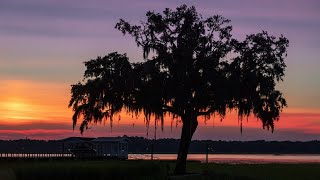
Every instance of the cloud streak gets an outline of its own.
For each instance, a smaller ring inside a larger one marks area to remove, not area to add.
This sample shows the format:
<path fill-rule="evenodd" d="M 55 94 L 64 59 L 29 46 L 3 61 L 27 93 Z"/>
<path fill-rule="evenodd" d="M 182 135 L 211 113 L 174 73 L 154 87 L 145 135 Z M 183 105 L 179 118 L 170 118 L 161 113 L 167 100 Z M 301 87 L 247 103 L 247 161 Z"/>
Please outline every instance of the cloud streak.
<path fill-rule="evenodd" d="M 246 121 L 243 122 L 243 131 L 242 134 L 236 120 L 226 119 L 221 122 L 216 120 L 214 127 L 212 124 L 212 120 L 211 120 L 205 124 L 199 119 L 200 124 L 194 136 L 194 139 L 232 140 L 246 141 L 249 140 L 268 140 L 272 141 L 277 140 L 281 141 L 285 140 L 296 141 L 301 141 L 320 140 L 319 132 L 320 132 L 320 113 L 305 114 L 299 113 L 288 114 L 284 113 L 279 121 L 275 123 L 276 128 L 274 133 L 271 133 L 271 131 L 263 130 L 260 122 L 257 122 L 254 118 L 250 118 Z M 35 139 L 60 139 L 71 136 L 81 136 L 77 126 L 73 132 L 71 118 L 69 121 L 55 122 L 48 120 L 37 120 L 15 124 L 0 121 L 0 139 L 18 139 L 27 137 Z M 150 138 L 154 138 L 154 126 L 150 125 L 149 130 L 141 119 L 142 117 L 135 120 L 128 117 L 128 115 L 124 115 L 119 122 L 114 121 L 111 129 L 110 121 L 92 126 L 82 135 L 91 137 L 108 136 L 120 136 L 124 135 L 133 136 L 140 136 Z M 181 123 L 176 128 L 175 124 L 171 127 L 171 119 L 165 119 L 165 125 L 162 132 L 158 127 L 157 134 L 157 138 L 180 138 L 181 128 Z"/>

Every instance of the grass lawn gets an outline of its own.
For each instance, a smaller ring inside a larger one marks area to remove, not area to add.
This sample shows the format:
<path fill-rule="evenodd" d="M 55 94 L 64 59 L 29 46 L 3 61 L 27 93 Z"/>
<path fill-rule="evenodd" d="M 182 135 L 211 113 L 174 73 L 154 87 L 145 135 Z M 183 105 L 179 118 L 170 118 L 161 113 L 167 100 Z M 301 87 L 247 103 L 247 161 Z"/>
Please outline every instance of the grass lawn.
<path fill-rule="evenodd" d="M 307 180 L 309 179 L 320 180 L 320 164 L 241 164 L 234 165 L 230 164 L 216 164 L 212 163 L 208 164 L 202 164 L 198 162 L 188 162 L 187 168 L 189 173 L 195 173 L 185 176 L 172 176 L 174 165 L 174 161 L 145 161 L 141 160 L 139 161 L 10 161 L 0 161 L 0 179 L 3 180 L 11 179 L 22 180 L 28 179 L 37 180 L 54 179 L 83 180 L 81 179 L 90 180 L 121 179 L 121 180 L 132 179 L 174 179 L 207 179 L 240 180 L 251 179 L 290 180 Z"/>
<path fill-rule="evenodd" d="M 230 179 L 246 179 L 269 180 L 320 180 L 320 164 L 216 164 L 212 163 L 207 165 L 205 164 L 195 164 L 191 163 L 193 164 L 189 164 L 188 168 L 190 172 L 201 172 L 215 175 L 222 178 L 225 177 L 234 177 Z"/>

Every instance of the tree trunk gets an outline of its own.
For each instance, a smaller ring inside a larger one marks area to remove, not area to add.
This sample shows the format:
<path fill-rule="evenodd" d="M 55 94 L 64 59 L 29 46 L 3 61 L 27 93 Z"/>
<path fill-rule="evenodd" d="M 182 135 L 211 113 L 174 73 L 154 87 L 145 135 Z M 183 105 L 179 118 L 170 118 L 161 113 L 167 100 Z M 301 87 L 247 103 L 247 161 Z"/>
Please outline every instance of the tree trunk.
<path fill-rule="evenodd" d="M 182 121 L 183 123 L 181 135 L 179 148 L 178 155 L 176 163 L 175 172 L 175 174 L 185 174 L 186 172 L 186 163 L 188 152 L 192 137 L 198 125 L 197 117 L 196 116 L 194 117 L 182 117 Z"/>

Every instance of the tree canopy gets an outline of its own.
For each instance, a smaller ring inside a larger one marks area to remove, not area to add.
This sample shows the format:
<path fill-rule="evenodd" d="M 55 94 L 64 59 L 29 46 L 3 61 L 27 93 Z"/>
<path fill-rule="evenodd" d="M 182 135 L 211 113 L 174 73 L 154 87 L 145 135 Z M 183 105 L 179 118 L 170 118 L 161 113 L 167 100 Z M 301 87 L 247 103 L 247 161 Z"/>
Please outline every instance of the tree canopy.
<path fill-rule="evenodd" d="M 264 31 L 260 33 L 248 35 L 244 40 L 237 40 L 231 35 L 232 27 L 229 20 L 219 15 L 204 18 L 196 11 L 195 7 L 189 7 L 183 5 L 174 10 L 167 8 L 162 13 L 146 12 L 147 20 L 138 25 L 133 25 L 122 19 L 114 26 L 125 35 L 128 34 L 134 38 L 137 46 L 142 47 L 144 60 L 138 63 L 131 63 L 126 55 L 114 52 L 102 57 L 85 62 L 86 69 L 83 81 L 72 86 L 70 105 L 74 109 L 73 123 L 75 127 L 78 119 L 83 118 L 80 127 L 81 133 L 92 122 L 100 122 L 104 119 L 112 119 L 113 115 L 122 111 L 138 114 L 143 113 L 148 124 L 152 115 L 163 123 L 164 116 L 168 115 L 174 118 L 180 117 L 183 125 L 181 141 L 187 143 L 179 147 L 183 149 L 188 149 L 192 136 L 198 125 L 197 119 L 200 115 L 208 118 L 212 115 L 218 114 L 223 117 L 228 110 L 236 110 L 240 120 L 252 114 L 262 121 L 263 128 L 274 130 L 274 121 L 279 119 L 280 113 L 286 102 L 281 92 L 276 89 L 276 83 L 283 80 L 285 66 L 284 60 L 289 41 L 282 35 L 277 38 Z"/>

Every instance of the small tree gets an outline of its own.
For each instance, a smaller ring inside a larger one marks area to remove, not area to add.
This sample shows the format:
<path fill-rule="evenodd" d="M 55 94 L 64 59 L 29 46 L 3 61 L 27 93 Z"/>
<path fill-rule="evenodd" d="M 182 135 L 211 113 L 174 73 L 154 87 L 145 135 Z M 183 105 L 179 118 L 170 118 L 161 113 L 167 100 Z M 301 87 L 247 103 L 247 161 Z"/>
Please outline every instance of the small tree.
<path fill-rule="evenodd" d="M 162 13 L 147 12 L 147 21 L 137 25 L 132 25 L 122 19 L 115 26 L 124 34 L 128 34 L 134 37 L 137 45 L 143 47 L 144 62 L 131 64 L 125 54 L 111 53 L 106 56 L 85 62 L 86 69 L 83 82 L 72 85 L 70 106 L 74 109 L 73 124 L 74 128 L 79 117 L 83 118 L 80 128 L 81 132 L 92 122 L 101 122 L 104 118 L 112 120 L 113 115 L 124 110 L 129 113 L 144 113 L 147 125 L 152 115 L 163 124 L 163 119 L 166 115 L 182 119 L 182 130 L 175 172 L 177 174 L 185 173 L 188 150 L 193 135 L 198 125 L 198 117 L 203 116 L 208 119 L 212 115 L 217 114 L 224 117 L 227 110 L 236 109 L 240 120 L 245 116 L 254 115 L 262 121 L 263 128 L 274 130 L 274 121 L 278 120 L 280 113 L 286 102 L 281 93 L 275 89 L 276 83 L 282 80 L 286 66 L 284 62 L 288 40 L 282 36 L 278 38 L 269 35 L 265 32 L 249 35 L 242 41 L 235 40 L 231 34 L 232 28 L 229 24 L 230 20 L 218 15 L 213 16 L 205 19 L 197 13 L 196 8 L 183 5 L 173 10 L 167 8 Z M 151 50 L 154 55 L 149 59 Z"/>

